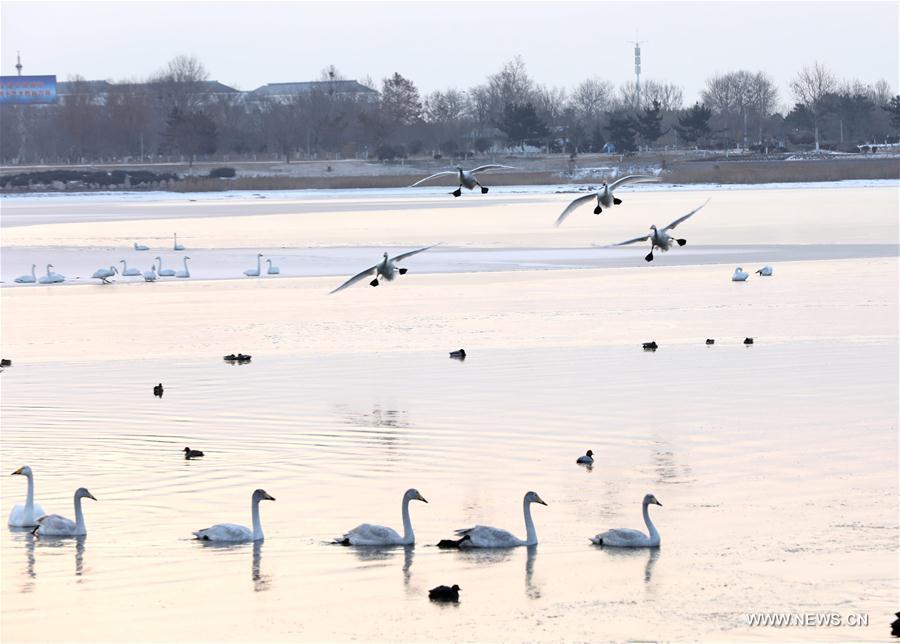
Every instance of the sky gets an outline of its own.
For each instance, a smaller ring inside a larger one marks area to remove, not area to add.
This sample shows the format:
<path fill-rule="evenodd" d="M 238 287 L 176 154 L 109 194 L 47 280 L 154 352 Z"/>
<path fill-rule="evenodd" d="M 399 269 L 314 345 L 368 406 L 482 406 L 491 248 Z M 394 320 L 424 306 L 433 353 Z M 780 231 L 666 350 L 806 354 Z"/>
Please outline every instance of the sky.
<path fill-rule="evenodd" d="M 17 50 L 22 52 L 23 74 L 55 74 L 60 81 L 77 74 L 90 80 L 144 79 L 179 54 L 196 55 L 214 79 L 246 91 L 268 83 L 314 80 L 327 65 L 335 65 L 347 79 L 370 77 L 377 83 L 397 71 L 414 82 L 422 93 L 453 87 L 464 89 L 477 85 L 518 54 L 523 58 L 530 76 L 538 83 L 572 89 L 585 78 L 598 77 L 618 85 L 634 79 L 632 40 L 642 40 L 642 79 L 664 80 L 682 86 L 686 104 L 697 100 L 708 76 L 740 69 L 768 72 L 777 84 L 782 104 L 790 102 L 789 82 L 802 66 L 821 61 L 840 78 L 859 79 L 868 85 L 885 78 L 897 94 L 900 50 L 898 1 L 874 2 L 510 2 L 232 2 L 221 0 L 206 2 L 57 2 L 0 0 L 0 71 L 14 76 Z"/>

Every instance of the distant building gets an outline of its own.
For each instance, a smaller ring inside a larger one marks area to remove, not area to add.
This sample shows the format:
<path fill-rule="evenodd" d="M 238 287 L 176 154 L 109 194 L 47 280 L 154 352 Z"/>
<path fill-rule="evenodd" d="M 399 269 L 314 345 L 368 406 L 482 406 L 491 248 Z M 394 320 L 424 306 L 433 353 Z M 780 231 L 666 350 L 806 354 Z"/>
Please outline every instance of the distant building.
<path fill-rule="evenodd" d="M 57 95 L 63 104 L 74 97 L 88 97 L 92 104 L 101 105 L 106 104 L 109 95 L 117 92 L 126 93 L 161 93 L 165 92 L 163 83 L 113 83 L 103 80 L 78 80 L 57 83 Z M 206 99 L 229 97 L 240 97 L 246 93 L 214 80 L 212 81 L 199 81 L 196 85 L 196 94 Z"/>
<path fill-rule="evenodd" d="M 378 101 L 379 92 L 362 84 L 355 80 L 329 80 L 327 81 L 295 82 L 269 83 L 247 93 L 252 95 L 247 100 L 273 99 L 286 101 L 296 96 L 317 92 L 349 98 L 355 101 L 367 103 L 374 103 Z"/>

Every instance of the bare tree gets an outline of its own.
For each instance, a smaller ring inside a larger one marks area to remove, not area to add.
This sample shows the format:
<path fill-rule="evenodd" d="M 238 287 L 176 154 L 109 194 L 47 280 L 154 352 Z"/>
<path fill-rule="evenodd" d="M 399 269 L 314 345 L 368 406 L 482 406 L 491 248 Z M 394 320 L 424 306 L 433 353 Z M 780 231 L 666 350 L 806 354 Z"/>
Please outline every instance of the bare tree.
<path fill-rule="evenodd" d="M 811 66 L 804 66 L 795 78 L 791 81 L 790 86 L 796 101 L 804 106 L 813 115 L 816 151 L 820 150 L 819 129 L 819 120 L 824 106 L 822 101 L 827 95 L 836 91 L 837 87 L 837 78 L 823 64 L 816 62 Z"/>
<path fill-rule="evenodd" d="M 614 85 L 608 81 L 603 81 L 595 77 L 583 81 L 577 86 L 572 95 L 572 103 L 578 115 L 586 121 L 592 123 L 596 121 L 603 113 L 609 109 Z"/>

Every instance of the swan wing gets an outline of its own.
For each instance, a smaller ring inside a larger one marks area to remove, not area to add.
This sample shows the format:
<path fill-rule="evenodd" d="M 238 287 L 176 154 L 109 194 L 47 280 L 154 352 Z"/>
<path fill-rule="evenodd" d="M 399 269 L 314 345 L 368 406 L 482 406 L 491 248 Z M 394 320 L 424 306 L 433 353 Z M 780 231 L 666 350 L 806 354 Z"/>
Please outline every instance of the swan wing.
<path fill-rule="evenodd" d="M 402 538 L 396 531 L 391 528 L 379 525 L 369 524 L 361 524 L 345 534 L 338 542 L 349 541 L 350 545 L 392 545 L 402 543 Z"/>
<path fill-rule="evenodd" d="M 576 209 L 583 204 L 597 198 L 597 193 L 589 193 L 573 200 L 564 210 L 559 216 L 555 222 L 556 227 L 560 226 L 567 217 Z"/>
<path fill-rule="evenodd" d="M 69 519 L 56 514 L 41 516 L 37 521 L 37 526 L 36 530 L 38 535 L 53 536 L 62 536 L 75 534 L 76 530 L 76 523 Z"/>
<path fill-rule="evenodd" d="M 594 544 L 615 547 L 637 547 L 650 545 L 650 540 L 647 535 L 638 530 L 630 529 L 612 529 L 594 536 L 591 540 Z"/>
<path fill-rule="evenodd" d="M 245 527 L 240 525 L 224 523 L 225 524 L 217 524 L 205 529 L 200 530 L 193 533 L 197 539 L 210 541 L 231 542 L 235 542 L 252 540 L 253 536 L 252 531 Z"/>
<path fill-rule="evenodd" d="M 459 173 L 454 170 L 449 170 L 445 171 L 442 171 L 429 176 L 418 181 L 408 187 L 414 187 L 429 180 L 439 176 L 450 175 L 456 175 Z"/>
<path fill-rule="evenodd" d="M 332 294 L 342 290 L 352 285 L 369 276 L 374 276 L 377 270 L 377 264 L 364 270 L 350 278 L 341 285 L 328 293 Z"/>
<path fill-rule="evenodd" d="M 439 245 L 439 244 L 433 244 L 427 247 L 425 247 L 397 255 L 391 258 L 391 262 L 401 261 L 416 254 L 420 253 Z"/>
<path fill-rule="evenodd" d="M 613 247 L 626 245 L 636 243 L 650 239 L 651 235 L 649 234 L 643 236 L 637 237 L 621 242 L 607 246 L 608 247 Z"/>
<path fill-rule="evenodd" d="M 469 536 L 468 540 L 460 544 L 461 547 L 468 547 L 497 548 L 518 546 L 525 543 L 508 531 L 488 526 L 477 525 L 471 528 L 457 530 L 456 534 L 462 536 Z"/>
<path fill-rule="evenodd" d="M 705 202 L 693 210 L 672 222 L 663 229 L 663 231 L 667 231 L 673 229 L 683 222 L 689 218 L 701 209 L 708 203 L 710 199 L 707 199 Z"/>
<path fill-rule="evenodd" d="M 8 521 L 8 525 L 12 527 L 34 527 L 37 523 L 37 518 L 43 517 L 46 514 L 39 503 L 33 503 L 33 512 L 32 516 L 26 516 L 25 508 L 25 504 L 16 504 L 11 510 Z"/>
<path fill-rule="evenodd" d="M 618 179 L 607 185 L 610 191 L 614 190 L 618 187 L 629 183 L 652 182 L 659 182 L 659 178 L 648 175 L 629 175 Z"/>
<path fill-rule="evenodd" d="M 495 169 L 516 169 L 515 167 L 497 164 L 486 164 L 473 169 L 469 172 L 474 173 Z"/>

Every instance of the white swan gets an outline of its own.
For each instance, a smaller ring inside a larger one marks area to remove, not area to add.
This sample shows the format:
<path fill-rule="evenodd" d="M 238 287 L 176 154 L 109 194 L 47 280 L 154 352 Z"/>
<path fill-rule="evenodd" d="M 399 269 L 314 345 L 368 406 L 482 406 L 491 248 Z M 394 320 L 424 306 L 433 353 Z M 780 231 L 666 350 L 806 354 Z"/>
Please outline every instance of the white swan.
<path fill-rule="evenodd" d="M 28 274 L 17 277 L 14 281 L 17 283 L 35 283 L 36 281 L 35 271 L 36 265 L 32 263 L 31 271 L 30 275 Z"/>
<path fill-rule="evenodd" d="M 187 261 L 192 258 L 188 256 L 183 257 L 184 271 L 179 271 L 174 275 L 178 278 L 190 278 L 191 276 L 187 265 Z"/>
<path fill-rule="evenodd" d="M 47 274 L 38 279 L 38 282 L 42 284 L 48 284 L 57 283 L 65 281 L 65 277 L 63 275 L 49 271 L 54 266 L 51 264 L 47 264 Z"/>
<path fill-rule="evenodd" d="M 770 265 L 766 265 L 755 272 L 761 276 L 773 276 L 773 269 Z"/>
<path fill-rule="evenodd" d="M 177 240 L 177 233 L 174 233 L 174 239 L 173 250 L 176 251 L 181 251 L 185 250 L 184 246 L 178 243 Z"/>
<path fill-rule="evenodd" d="M 428 503 L 416 489 L 409 489 L 404 493 L 402 501 L 402 518 L 404 533 L 401 537 L 393 528 L 370 524 L 361 524 L 334 541 L 342 545 L 365 546 L 382 546 L 409 545 L 415 543 L 415 538 L 411 523 L 409 512 L 409 503 L 412 499 Z"/>
<path fill-rule="evenodd" d="M 117 273 L 117 269 L 113 266 L 108 267 L 110 268 L 101 268 L 96 270 L 92 276 L 92 278 L 100 279 L 102 284 L 109 284 L 108 278 Z"/>
<path fill-rule="evenodd" d="M 649 516 L 648 507 L 651 503 L 662 506 L 653 494 L 646 494 L 642 502 L 642 512 L 645 523 L 649 532 L 649 536 L 638 530 L 628 529 L 612 529 L 592 537 L 590 541 L 596 545 L 614 547 L 656 547 L 660 545 L 660 536 Z"/>
<path fill-rule="evenodd" d="M 143 277 L 146 282 L 154 282 L 157 280 L 157 276 L 155 270 L 156 269 L 155 265 L 152 265 L 150 270 L 143 273 Z"/>
<path fill-rule="evenodd" d="M 524 495 L 523 508 L 526 531 L 526 540 L 519 539 L 508 531 L 488 526 L 477 525 L 471 528 L 457 530 L 456 534 L 462 537 L 459 541 L 459 548 L 501 548 L 536 545 L 538 541 L 535 528 L 531 514 L 531 503 L 537 503 L 547 505 L 536 492 L 530 491 Z"/>
<path fill-rule="evenodd" d="M 495 164 L 488 164 L 469 170 L 465 170 L 460 166 L 456 166 L 456 170 L 449 170 L 436 173 L 420 180 L 409 186 L 414 187 L 435 177 L 449 175 L 457 175 L 460 184 L 458 188 L 450 194 L 458 198 L 461 194 L 461 188 L 465 187 L 469 190 L 474 189 L 477 185 L 481 190 L 482 195 L 486 193 L 490 190 L 478 182 L 474 174 L 492 169 L 516 169 L 510 166 Z"/>
<path fill-rule="evenodd" d="M 654 261 L 653 251 L 656 247 L 662 252 L 668 251 L 677 240 L 678 246 L 683 246 L 688 242 L 684 239 L 676 239 L 667 233 L 672 230 L 692 216 L 701 209 L 708 203 L 709 199 L 707 201 L 685 215 L 677 219 L 662 229 L 657 229 L 656 225 L 650 225 L 651 233 L 638 237 L 633 238 L 613 245 L 611 246 L 622 246 L 648 240 L 652 241 L 650 253 L 644 258 L 646 262 Z"/>
<path fill-rule="evenodd" d="M 741 282 L 746 281 L 749 276 L 749 274 L 740 267 L 737 267 L 734 272 L 732 276 L 732 281 L 738 282 L 739 281 Z"/>
<path fill-rule="evenodd" d="M 577 458 L 576 463 L 579 464 L 591 465 L 594 463 L 593 452 L 589 449 L 586 454 Z"/>
<path fill-rule="evenodd" d="M 217 524 L 205 529 L 199 530 L 193 533 L 197 539 L 201 540 L 219 542 L 235 542 L 258 541 L 265 538 L 261 527 L 259 511 L 259 503 L 263 500 L 276 500 L 262 489 L 256 489 L 251 498 L 252 530 L 240 525 L 232 524 Z"/>
<path fill-rule="evenodd" d="M 126 260 L 123 259 L 119 262 L 123 264 L 123 268 L 121 272 L 121 276 L 140 276 L 141 272 L 136 268 L 128 268 Z"/>
<path fill-rule="evenodd" d="M 77 489 L 74 496 L 75 522 L 69 519 L 56 514 L 46 515 L 37 519 L 37 525 L 33 531 L 36 536 L 79 536 L 87 534 L 81 503 L 82 498 L 86 497 L 95 500 L 97 500 L 85 487 Z"/>
<path fill-rule="evenodd" d="M 10 475 L 24 475 L 27 479 L 27 494 L 25 504 L 16 504 L 11 510 L 8 521 L 8 525 L 12 527 L 32 527 L 37 525 L 37 519 L 45 514 L 44 510 L 40 504 L 34 502 L 34 490 L 33 473 L 30 467 L 25 465 L 15 471 Z"/>
<path fill-rule="evenodd" d="M 271 259 L 267 259 L 268 266 L 267 273 L 267 274 L 271 275 L 275 275 L 280 274 L 280 270 L 279 267 L 275 266 L 272 265 L 272 261 Z"/>
<path fill-rule="evenodd" d="M 395 267 L 395 262 L 401 261 L 416 254 L 420 253 L 436 246 L 437 244 L 404 253 L 393 257 L 389 257 L 387 252 L 383 253 L 383 260 L 379 263 L 364 270 L 349 279 L 341 285 L 328 294 L 332 294 L 342 290 L 354 284 L 364 278 L 374 276 L 374 278 L 370 283 L 371 286 L 378 286 L 379 282 L 378 278 L 381 277 L 388 281 L 392 281 L 395 277 L 395 274 L 405 275 L 408 269 Z"/>
<path fill-rule="evenodd" d="M 259 276 L 261 267 L 261 257 L 263 256 L 260 252 L 257 256 L 257 265 L 256 269 L 251 268 L 244 271 L 244 276 Z"/>
<path fill-rule="evenodd" d="M 149 247 L 145 245 L 134 242 L 134 250 L 139 251 L 145 251 L 149 250 Z"/>
<path fill-rule="evenodd" d="M 651 182 L 658 182 L 659 178 L 647 175 L 628 175 L 608 184 L 604 182 L 598 191 L 584 195 L 575 199 L 564 209 L 555 222 L 555 226 L 560 226 L 569 215 L 576 209 L 583 204 L 596 199 L 597 205 L 594 209 L 594 214 L 600 214 L 602 211 L 602 207 L 610 208 L 614 205 L 622 204 L 622 200 L 615 197 L 613 191 L 620 186 L 628 183 Z"/>
<path fill-rule="evenodd" d="M 158 260 L 158 264 L 157 275 L 161 277 L 170 277 L 175 276 L 175 271 L 172 269 L 163 269 L 161 257 L 158 256 L 154 259 Z"/>

